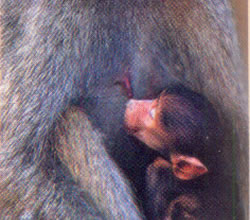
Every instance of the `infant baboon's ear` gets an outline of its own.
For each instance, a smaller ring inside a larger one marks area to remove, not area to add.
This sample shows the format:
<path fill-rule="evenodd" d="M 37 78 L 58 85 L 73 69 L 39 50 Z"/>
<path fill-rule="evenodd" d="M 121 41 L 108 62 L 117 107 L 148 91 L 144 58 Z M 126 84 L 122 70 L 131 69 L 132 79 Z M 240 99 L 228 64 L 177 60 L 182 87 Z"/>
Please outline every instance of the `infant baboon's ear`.
<path fill-rule="evenodd" d="M 179 154 L 173 153 L 172 155 L 171 153 L 171 158 L 172 168 L 174 175 L 178 178 L 182 180 L 190 180 L 198 177 L 208 172 L 208 170 L 207 168 L 198 158 L 190 156 Z"/>

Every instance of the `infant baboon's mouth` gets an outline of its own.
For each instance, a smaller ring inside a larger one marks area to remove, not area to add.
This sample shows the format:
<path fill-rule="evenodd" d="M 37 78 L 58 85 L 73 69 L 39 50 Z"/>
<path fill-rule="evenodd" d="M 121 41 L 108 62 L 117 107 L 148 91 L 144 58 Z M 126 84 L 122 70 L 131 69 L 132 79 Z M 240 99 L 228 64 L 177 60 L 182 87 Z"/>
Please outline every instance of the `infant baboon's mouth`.
<path fill-rule="evenodd" d="M 126 124 L 124 125 L 125 129 L 129 135 L 135 135 L 140 129 L 135 127 L 133 128 L 128 127 Z"/>

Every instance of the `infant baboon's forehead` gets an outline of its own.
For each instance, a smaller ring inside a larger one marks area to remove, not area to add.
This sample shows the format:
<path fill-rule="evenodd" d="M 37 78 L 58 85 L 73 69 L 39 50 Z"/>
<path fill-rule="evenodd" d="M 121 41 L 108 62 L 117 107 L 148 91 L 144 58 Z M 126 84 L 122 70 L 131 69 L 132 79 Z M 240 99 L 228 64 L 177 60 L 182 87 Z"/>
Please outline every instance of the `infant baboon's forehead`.
<path fill-rule="evenodd" d="M 204 119 L 203 113 L 198 109 L 196 107 L 192 101 L 187 98 L 177 94 L 169 94 L 165 92 L 159 96 L 157 106 L 158 116 L 157 120 L 158 120 L 161 127 L 163 129 L 169 132 L 170 131 L 174 131 L 178 133 L 177 130 L 182 133 L 185 134 L 185 130 L 189 130 L 192 129 L 194 130 L 200 127 L 202 119 Z"/>
<path fill-rule="evenodd" d="M 177 94 L 169 94 L 165 92 L 163 93 L 161 93 L 158 99 L 157 106 L 158 110 L 163 114 L 167 114 L 171 112 L 175 112 L 184 115 L 189 113 L 187 112 L 197 111 L 197 110 L 191 100 L 190 100 L 185 97 L 181 96 Z"/>

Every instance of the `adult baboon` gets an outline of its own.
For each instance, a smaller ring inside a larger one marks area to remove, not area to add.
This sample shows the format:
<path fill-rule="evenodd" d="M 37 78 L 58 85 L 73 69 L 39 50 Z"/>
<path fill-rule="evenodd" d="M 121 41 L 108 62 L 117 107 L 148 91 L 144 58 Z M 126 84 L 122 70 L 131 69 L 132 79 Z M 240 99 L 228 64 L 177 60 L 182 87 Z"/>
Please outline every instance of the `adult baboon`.
<path fill-rule="evenodd" d="M 221 202 L 227 201 L 235 216 L 235 210 L 241 210 L 242 203 L 237 198 L 236 182 L 245 185 L 240 194 L 242 200 L 247 201 L 246 191 L 247 155 L 247 125 L 246 86 L 244 87 L 239 50 L 229 2 L 225 0 L 159 1 L 150 0 L 136 1 L 108 1 L 83 1 L 79 0 L 58 1 L 2 0 L 0 4 L 1 40 L 1 57 L 0 70 L 2 75 L 1 94 L 1 125 L 0 217 L 33 219 L 40 218 L 50 219 L 55 218 L 110 218 L 132 219 L 140 218 L 122 176 L 116 168 L 111 181 L 117 186 L 119 182 L 124 186 L 118 194 L 116 190 L 110 196 L 115 202 L 121 192 L 127 195 L 128 201 L 119 201 L 122 206 L 112 207 L 114 203 L 99 202 L 103 197 L 97 192 L 98 198 L 94 198 L 92 193 L 99 189 L 82 189 L 67 171 L 58 155 L 56 144 L 57 139 L 55 129 L 63 122 L 62 115 L 67 114 L 71 106 L 75 105 L 84 110 L 94 127 L 99 128 L 104 135 L 106 149 L 134 185 L 139 199 L 143 188 L 144 169 L 147 165 L 145 161 L 152 161 L 151 155 L 142 149 L 136 151 L 134 144 L 121 128 L 127 96 L 121 88 L 119 82 L 129 74 L 134 98 L 147 98 L 154 97 L 163 89 L 174 83 L 181 82 L 185 86 L 205 95 L 214 106 L 220 117 L 224 139 L 218 151 L 221 153 L 222 165 L 218 171 L 222 175 L 232 175 L 231 181 L 228 185 L 233 187 L 224 193 L 227 197 L 221 196 Z M 246 155 L 241 166 L 237 163 L 240 155 Z M 112 168 L 103 167 L 104 172 L 112 172 Z M 93 158 L 87 159 L 91 170 Z M 127 213 L 127 216 L 115 216 L 118 214 Z M 141 158 L 142 164 L 138 163 L 138 154 Z M 248 207 L 245 204 L 244 217 Z M 100 144 L 94 141 L 91 145 Z M 100 180 L 103 184 L 108 180 Z"/>

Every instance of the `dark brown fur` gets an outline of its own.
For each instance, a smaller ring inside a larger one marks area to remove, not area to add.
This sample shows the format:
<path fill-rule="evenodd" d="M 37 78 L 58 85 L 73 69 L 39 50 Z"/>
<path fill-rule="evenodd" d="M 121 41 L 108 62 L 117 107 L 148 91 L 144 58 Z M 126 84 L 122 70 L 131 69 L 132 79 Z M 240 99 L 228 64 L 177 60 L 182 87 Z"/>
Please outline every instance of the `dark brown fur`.
<path fill-rule="evenodd" d="M 226 196 L 222 193 L 230 189 L 227 185 L 223 186 L 220 184 L 222 180 L 220 176 L 206 175 L 194 180 L 179 180 L 173 173 L 171 165 L 163 158 L 159 157 L 147 167 L 146 173 L 145 208 L 146 215 L 148 219 L 163 220 L 197 220 L 220 219 L 231 219 L 230 207 L 222 203 L 220 197 Z M 212 183 L 212 187 L 208 186 Z M 212 188 L 216 186 L 216 190 Z"/>

